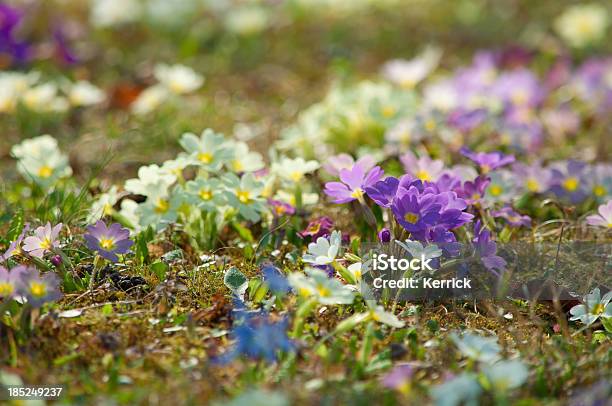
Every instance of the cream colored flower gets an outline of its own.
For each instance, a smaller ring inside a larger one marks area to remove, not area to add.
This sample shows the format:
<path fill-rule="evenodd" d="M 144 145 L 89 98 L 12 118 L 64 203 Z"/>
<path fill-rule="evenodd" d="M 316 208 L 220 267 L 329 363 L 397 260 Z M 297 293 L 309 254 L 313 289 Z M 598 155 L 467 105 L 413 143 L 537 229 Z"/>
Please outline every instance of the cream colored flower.
<path fill-rule="evenodd" d="M 563 14 L 556 19 L 555 24 L 555 28 L 561 37 L 570 45 L 577 48 L 580 48 L 599 41 L 604 38 L 609 21 L 606 8 L 599 4 L 579 4 L 566 9 Z"/>

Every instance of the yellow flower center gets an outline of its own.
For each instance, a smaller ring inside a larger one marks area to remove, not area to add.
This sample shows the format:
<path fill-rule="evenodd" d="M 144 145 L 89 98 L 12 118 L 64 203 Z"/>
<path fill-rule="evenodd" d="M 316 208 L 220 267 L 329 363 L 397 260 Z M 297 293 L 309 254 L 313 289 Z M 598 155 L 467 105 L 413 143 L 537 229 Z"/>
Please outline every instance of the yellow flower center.
<path fill-rule="evenodd" d="M 105 216 L 109 216 L 112 215 L 113 210 L 113 206 L 111 205 L 112 204 L 106 203 L 103 208 L 103 213 Z"/>
<path fill-rule="evenodd" d="M 606 190 L 604 186 L 602 185 L 595 185 L 593 189 L 593 194 L 598 197 L 601 197 L 605 195 L 606 194 Z"/>
<path fill-rule="evenodd" d="M 213 159 L 213 155 L 207 152 L 202 152 L 198 154 L 197 157 L 199 161 L 205 164 L 207 164 L 211 163 Z"/>
<path fill-rule="evenodd" d="M 517 105 L 521 105 L 526 103 L 528 99 L 528 94 L 524 89 L 521 89 L 514 91 L 511 96 L 513 103 Z"/>
<path fill-rule="evenodd" d="M 425 170 L 421 169 L 416 172 L 415 175 L 417 178 L 423 181 L 431 181 L 431 175 Z"/>
<path fill-rule="evenodd" d="M 199 195 L 202 200 L 208 201 L 212 199 L 212 193 L 211 191 L 206 189 L 202 189 L 201 191 L 200 189 Z"/>
<path fill-rule="evenodd" d="M 401 81 L 400 86 L 404 88 L 405 89 L 412 89 L 416 84 L 415 80 L 413 79 L 405 79 Z"/>
<path fill-rule="evenodd" d="M 100 247 L 104 249 L 105 250 L 113 250 L 115 247 L 115 243 L 114 239 L 106 237 L 104 237 L 100 239 Z"/>
<path fill-rule="evenodd" d="M 41 297 L 45 296 L 47 289 L 45 284 L 38 282 L 31 282 L 29 288 L 29 290 L 32 296 L 37 297 Z"/>
<path fill-rule="evenodd" d="M 235 172 L 242 172 L 244 169 L 244 167 L 241 161 L 237 160 L 234 160 L 232 163 L 232 167 Z"/>
<path fill-rule="evenodd" d="M 496 196 L 496 197 L 501 195 L 503 192 L 503 188 L 499 185 L 492 185 L 490 189 L 490 191 L 491 195 Z"/>
<path fill-rule="evenodd" d="M 38 171 L 38 176 L 42 178 L 50 178 L 53 173 L 53 168 L 50 167 L 46 165 L 43 165 Z"/>
<path fill-rule="evenodd" d="M 301 180 L 303 176 L 303 173 L 299 171 L 294 171 L 288 176 L 295 182 L 297 182 Z"/>
<path fill-rule="evenodd" d="M 239 201 L 244 204 L 249 204 L 251 200 L 250 192 L 248 191 L 237 190 L 236 195 Z"/>
<path fill-rule="evenodd" d="M 481 168 L 482 173 L 488 173 L 491 169 L 489 165 L 487 164 L 483 164 L 482 163 Z"/>
<path fill-rule="evenodd" d="M 482 196 L 478 193 L 474 193 L 471 197 L 471 199 L 475 201 L 480 200 Z"/>
<path fill-rule="evenodd" d="M 539 182 L 536 180 L 532 178 L 529 178 L 526 183 L 527 189 L 531 192 L 537 192 L 539 189 Z"/>
<path fill-rule="evenodd" d="M 569 192 L 573 192 L 578 188 L 579 184 L 579 180 L 575 177 L 567 177 L 563 182 L 563 187 Z"/>
<path fill-rule="evenodd" d="M 382 108 L 382 115 L 386 118 L 391 118 L 396 114 L 396 110 L 395 107 L 391 106 L 386 106 Z"/>
<path fill-rule="evenodd" d="M 435 130 L 436 128 L 436 122 L 432 119 L 430 119 L 425 122 L 425 129 L 429 132 L 431 132 Z"/>
<path fill-rule="evenodd" d="M 598 304 L 594 306 L 592 310 L 592 314 L 597 315 L 601 314 L 603 313 L 605 308 L 603 304 L 602 303 L 598 303 Z"/>
<path fill-rule="evenodd" d="M 46 249 L 46 250 L 51 249 L 52 245 L 52 241 L 47 237 L 46 237 L 41 241 L 40 246 L 41 248 Z"/>
<path fill-rule="evenodd" d="M 302 287 L 300 289 L 299 287 L 298 293 L 302 296 L 308 296 L 312 293 L 311 292 L 309 289 Z"/>
<path fill-rule="evenodd" d="M 331 292 L 327 287 L 320 285 L 317 288 L 318 295 L 322 297 L 326 297 L 330 296 Z"/>
<path fill-rule="evenodd" d="M 167 213 L 170 207 L 169 201 L 165 199 L 159 199 L 156 204 L 154 210 L 156 213 L 161 214 Z"/>
<path fill-rule="evenodd" d="M 12 294 L 14 290 L 14 288 L 12 284 L 6 282 L 2 282 L 1 284 L 0 282 L 0 298 L 2 297 L 6 297 Z"/>
<path fill-rule="evenodd" d="M 359 200 L 361 200 L 364 194 L 364 192 L 361 188 L 357 188 L 351 193 L 351 197 L 355 198 Z"/>
<path fill-rule="evenodd" d="M 415 224 L 418 220 L 419 218 L 418 214 L 409 212 L 407 213 L 406 213 L 404 217 L 405 221 L 406 221 L 411 224 Z"/>

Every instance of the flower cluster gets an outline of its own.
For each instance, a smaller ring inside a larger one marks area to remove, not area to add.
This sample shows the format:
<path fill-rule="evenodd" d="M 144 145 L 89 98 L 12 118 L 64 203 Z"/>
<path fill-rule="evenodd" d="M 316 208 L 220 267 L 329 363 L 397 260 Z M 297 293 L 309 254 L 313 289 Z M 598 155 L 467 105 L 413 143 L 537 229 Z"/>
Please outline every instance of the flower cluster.
<path fill-rule="evenodd" d="M 59 150 L 57 140 L 49 135 L 43 135 L 38 137 L 25 140 L 19 144 L 13 146 L 11 150 L 12 156 L 18 160 L 17 165 L 18 172 L 26 179 L 32 181 L 45 188 L 51 187 L 56 184 L 58 180 L 65 178 L 71 175 L 72 171 L 68 161 L 68 157 Z"/>
<path fill-rule="evenodd" d="M 24 298 L 31 307 L 40 307 L 44 304 L 58 300 L 62 296 L 59 287 L 59 280 L 55 274 L 51 273 L 40 274 L 35 268 L 21 265 L 8 270 L 0 266 L 0 299 L 6 300 L 16 298 Z"/>

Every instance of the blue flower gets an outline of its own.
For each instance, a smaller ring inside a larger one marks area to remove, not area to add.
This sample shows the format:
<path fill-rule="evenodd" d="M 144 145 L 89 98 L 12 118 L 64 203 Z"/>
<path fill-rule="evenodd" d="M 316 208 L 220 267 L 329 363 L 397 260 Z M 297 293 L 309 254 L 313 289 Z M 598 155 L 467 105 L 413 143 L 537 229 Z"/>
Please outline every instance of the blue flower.
<path fill-rule="evenodd" d="M 272 264 L 263 264 L 262 270 L 264 281 L 273 292 L 277 293 L 284 294 L 290 291 L 290 287 L 286 277 L 282 274 L 280 270 Z"/>

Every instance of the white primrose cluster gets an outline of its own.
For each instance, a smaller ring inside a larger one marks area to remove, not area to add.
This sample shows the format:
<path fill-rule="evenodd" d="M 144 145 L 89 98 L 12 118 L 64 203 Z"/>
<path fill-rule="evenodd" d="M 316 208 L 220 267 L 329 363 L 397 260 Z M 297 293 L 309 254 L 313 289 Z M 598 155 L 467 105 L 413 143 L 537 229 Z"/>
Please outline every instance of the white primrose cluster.
<path fill-rule="evenodd" d="M 138 172 L 138 178 L 126 180 L 124 188 L 126 192 L 147 197 L 141 204 L 129 199 L 122 200 L 119 214 L 137 230 L 151 226 L 159 232 L 172 223 L 192 224 L 200 222 L 206 215 L 208 220 L 214 219 L 218 229 L 229 222 L 238 219 L 256 222 L 269 213 L 267 199 L 272 198 L 291 204 L 295 200 L 294 189 L 307 173 L 318 169 L 318 163 L 314 161 L 293 160 L 285 158 L 272 164 L 272 171 L 267 171 L 261 155 L 250 150 L 245 143 L 227 139 L 221 134 L 207 128 L 200 136 L 190 133 L 183 134 L 179 142 L 184 151 L 174 159 L 166 161 L 159 165 L 142 166 Z M 100 196 L 94 204 L 90 221 L 94 221 L 105 215 L 114 215 L 113 207 L 122 196 L 117 188 L 113 188 Z M 302 205 L 317 203 L 310 192 L 302 193 Z M 186 178 L 186 169 L 195 172 L 195 177 Z"/>
<path fill-rule="evenodd" d="M 18 72 L 0 72 L 0 113 L 13 114 L 21 107 L 36 113 L 64 113 L 73 108 L 85 107 L 100 104 L 106 100 L 106 94 L 101 89 L 86 81 L 71 82 L 67 79 L 63 78 L 53 82 L 41 82 L 39 73 L 35 72 L 24 73 Z"/>
<path fill-rule="evenodd" d="M 11 154 L 17 161 L 17 171 L 27 180 L 33 182 L 44 188 L 48 188 L 53 186 L 61 179 L 70 176 L 72 172 L 67 156 L 61 152 L 56 139 L 49 135 L 44 135 L 37 137 L 25 140 L 19 144 L 13 146 L 11 150 Z"/>
<path fill-rule="evenodd" d="M 201 87 L 204 82 L 204 78 L 188 66 L 177 64 L 173 65 L 159 64 L 154 67 L 154 76 L 158 83 L 149 87 L 140 93 L 137 98 L 131 106 L 132 113 L 139 115 L 145 115 L 155 110 L 164 103 L 171 102 L 179 97 L 192 93 Z"/>

